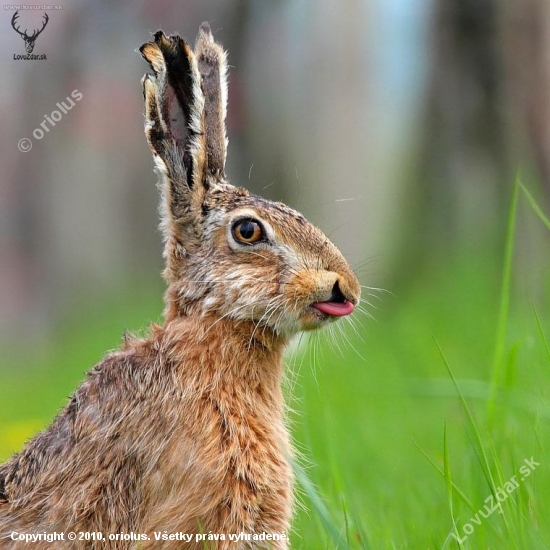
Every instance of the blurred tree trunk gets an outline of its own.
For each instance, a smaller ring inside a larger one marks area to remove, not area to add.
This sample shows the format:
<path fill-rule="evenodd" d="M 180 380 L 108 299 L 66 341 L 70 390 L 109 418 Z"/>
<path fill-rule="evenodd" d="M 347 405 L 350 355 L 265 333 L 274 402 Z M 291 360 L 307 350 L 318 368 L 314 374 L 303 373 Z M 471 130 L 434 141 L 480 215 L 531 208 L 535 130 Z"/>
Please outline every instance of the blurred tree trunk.
<path fill-rule="evenodd" d="M 440 0 L 434 4 L 431 25 L 431 53 L 428 88 L 417 148 L 418 163 L 403 208 L 408 220 L 408 239 L 398 260 L 397 276 L 405 278 L 412 271 L 429 263 L 429 257 L 442 254 L 442 248 L 456 252 L 464 242 L 469 248 L 479 246 L 479 235 L 494 235 L 494 226 L 501 235 L 501 221 L 509 203 L 511 187 L 516 170 L 535 167 L 548 193 L 550 189 L 550 108 L 548 26 L 550 11 L 547 4 L 538 0 L 526 0 L 506 5 L 496 0 Z"/>
<path fill-rule="evenodd" d="M 525 142 L 520 144 L 528 147 L 532 156 L 532 161 L 545 190 L 546 205 L 550 205 L 550 3 L 546 0 L 519 0 L 513 3 L 508 3 L 503 28 L 503 53 L 509 78 L 509 95 L 511 103 L 519 114 L 517 125 L 521 137 Z"/>
<path fill-rule="evenodd" d="M 435 6 L 435 13 L 432 20 L 432 55 L 423 126 L 420 137 L 418 174 L 413 184 L 412 209 L 409 200 L 407 210 L 414 219 L 409 221 L 414 230 L 410 236 L 417 241 L 405 244 L 406 265 L 427 261 L 427 255 L 440 252 L 432 250 L 434 246 L 455 247 L 462 236 L 465 222 L 482 225 L 488 217 L 494 220 L 495 210 L 500 210 L 507 196 L 513 174 L 507 156 L 503 110 L 504 84 L 502 63 L 498 51 L 498 28 L 495 0 L 440 0 Z M 472 233 L 481 232 L 478 226 Z"/>

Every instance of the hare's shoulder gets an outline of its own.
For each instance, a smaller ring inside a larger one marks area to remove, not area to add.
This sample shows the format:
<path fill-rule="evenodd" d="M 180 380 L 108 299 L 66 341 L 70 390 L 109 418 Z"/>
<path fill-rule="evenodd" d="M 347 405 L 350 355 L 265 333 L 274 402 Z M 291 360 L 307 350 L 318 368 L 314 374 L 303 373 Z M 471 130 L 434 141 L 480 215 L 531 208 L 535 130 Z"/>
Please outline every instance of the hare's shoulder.
<path fill-rule="evenodd" d="M 50 425 L 36 436 L 18 453 L 0 467 L 0 500 L 14 501 L 46 487 L 67 490 L 66 484 L 78 485 L 78 479 L 84 479 L 92 474 L 99 476 L 101 472 L 109 469 L 109 461 L 121 456 L 130 457 L 139 455 L 137 442 L 140 438 L 140 433 L 156 431 L 147 424 L 159 419 L 153 414 L 167 387 L 160 388 L 162 362 L 156 361 L 153 350 L 147 352 L 148 346 L 142 342 L 139 346 L 133 345 L 124 350 L 110 353 L 87 373 L 86 377 Z"/>

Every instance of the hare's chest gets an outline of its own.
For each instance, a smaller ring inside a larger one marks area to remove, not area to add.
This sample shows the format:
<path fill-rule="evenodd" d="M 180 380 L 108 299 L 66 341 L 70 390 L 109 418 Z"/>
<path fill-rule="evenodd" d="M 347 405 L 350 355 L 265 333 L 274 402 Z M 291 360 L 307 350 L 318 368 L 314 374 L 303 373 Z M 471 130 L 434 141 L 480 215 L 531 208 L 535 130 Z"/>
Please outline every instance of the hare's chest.
<path fill-rule="evenodd" d="M 250 534 L 285 534 L 289 527 L 292 503 L 292 473 L 287 458 L 290 452 L 288 434 L 277 406 L 276 411 L 259 404 L 255 410 L 237 406 L 228 399 L 222 400 L 209 395 L 200 399 L 200 406 L 192 408 L 197 414 L 175 430 L 162 461 L 167 476 L 163 476 L 162 482 L 168 495 L 160 507 L 169 507 L 172 518 L 167 526 L 167 510 L 162 514 L 164 526 L 154 522 L 160 529 L 176 528 L 180 531 L 223 533 L 227 535 Z M 272 545 L 277 548 L 285 546 Z"/>
<path fill-rule="evenodd" d="M 287 530 L 291 512 L 292 474 L 288 461 L 290 453 L 289 437 L 279 409 L 273 410 L 260 404 L 246 412 L 230 406 L 219 403 L 216 407 L 218 414 L 218 447 L 221 452 L 216 466 L 220 473 L 218 479 L 218 489 L 223 496 L 220 501 L 220 513 L 229 517 L 239 518 L 235 526 L 248 533 L 279 532 Z"/>

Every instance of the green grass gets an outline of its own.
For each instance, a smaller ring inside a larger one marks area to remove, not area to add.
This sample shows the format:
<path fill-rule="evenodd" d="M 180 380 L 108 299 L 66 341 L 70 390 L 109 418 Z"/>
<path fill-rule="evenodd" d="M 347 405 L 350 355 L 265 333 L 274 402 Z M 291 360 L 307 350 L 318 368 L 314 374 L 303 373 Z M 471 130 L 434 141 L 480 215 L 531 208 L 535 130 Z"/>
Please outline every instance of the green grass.
<path fill-rule="evenodd" d="M 497 253 L 487 244 L 470 244 L 436 259 L 420 273 L 411 273 L 412 283 L 406 290 L 391 289 L 395 294 L 381 294 L 374 320 L 360 319 L 360 337 L 348 329 L 349 344 L 341 338 L 337 347 L 328 331 L 319 335 L 316 345 L 290 357 L 293 389 L 291 423 L 296 446 L 303 456 L 296 464 L 298 506 L 292 536 L 294 549 L 397 549 L 402 548 L 527 549 L 550 548 L 550 459 L 547 442 L 550 438 L 550 277 L 547 262 L 522 263 L 520 245 L 529 233 L 518 234 L 527 221 L 550 229 L 548 218 L 527 189 L 517 180 L 505 229 L 505 241 Z M 0 371 L 0 384 L 7 389 L 0 412 L 0 458 L 6 457 L 38 429 L 47 424 L 87 370 L 108 349 L 116 347 L 124 328 L 137 329 L 159 318 L 161 309 L 161 285 L 128 285 L 130 290 L 86 306 L 91 313 L 84 318 L 75 312 L 57 329 L 56 345 L 26 358 L 37 366 L 19 365 L 19 372 Z M 487 518 L 475 514 L 515 475 L 518 483 L 501 507 Z M 546 288 L 531 292 L 523 280 L 536 269 Z M 525 458 L 541 463 L 526 477 L 519 473 Z"/>
<path fill-rule="evenodd" d="M 544 262 L 519 267 L 513 257 L 519 201 L 523 195 L 533 211 L 523 210 L 524 217 L 533 213 L 549 229 L 548 219 L 522 184 L 517 180 L 511 201 L 503 260 L 488 259 L 486 250 L 440 258 L 405 297 L 392 299 L 377 314 L 378 323 L 365 324 L 366 343 L 354 342 L 367 361 L 360 360 L 349 348 L 340 359 L 327 341 L 316 381 L 303 371 L 298 393 L 300 414 L 296 432 L 313 464 L 306 474 L 297 473 L 305 489 L 304 501 L 309 511 L 300 511 L 296 523 L 295 548 L 550 548 L 550 527 L 545 520 L 550 498 L 550 463 L 545 443 L 550 435 L 550 365 L 548 292 L 535 304 L 513 277 L 521 278 L 522 270 L 545 269 Z M 497 510 L 486 518 L 485 504 L 493 499 L 515 474 L 518 484 Z M 532 456 L 540 464 L 523 481 L 518 469 Z M 309 479 L 314 481 L 318 490 L 312 495 Z M 543 273 L 547 291 L 549 273 Z"/>

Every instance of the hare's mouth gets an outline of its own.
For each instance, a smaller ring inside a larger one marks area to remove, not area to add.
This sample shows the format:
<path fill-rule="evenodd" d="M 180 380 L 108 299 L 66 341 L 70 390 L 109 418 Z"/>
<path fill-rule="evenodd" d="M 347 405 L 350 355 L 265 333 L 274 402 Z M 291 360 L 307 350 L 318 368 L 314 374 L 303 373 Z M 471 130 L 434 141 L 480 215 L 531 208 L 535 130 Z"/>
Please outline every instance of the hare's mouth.
<path fill-rule="evenodd" d="M 312 304 L 311 303 L 311 307 L 316 309 L 321 312 L 329 316 L 338 317 L 343 316 L 347 316 L 353 312 L 355 307 L 353 303 L 347 300 L 341 302 L 330 301 L 316 302 Z"/>
<path fill-rule="evenodd" d="M 336 281 L 331 290 L 330 295 L 326 296 L 327 299 L 312 303 L 310 307 L 327 316 L 332 317 L 340 317 L 350 315 L 354 310 L 355 306 L 344 294 L 341 289 L 339 282 Z"/>

